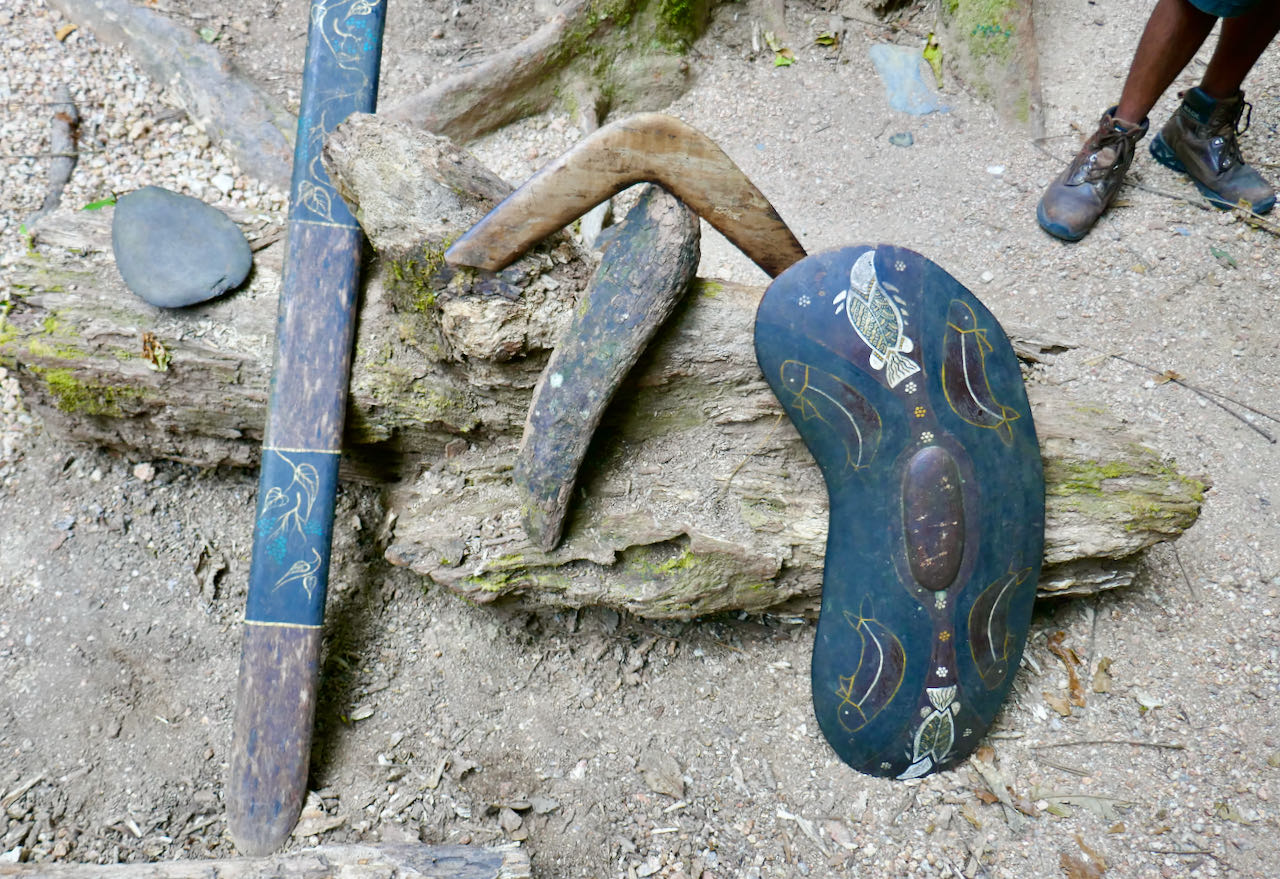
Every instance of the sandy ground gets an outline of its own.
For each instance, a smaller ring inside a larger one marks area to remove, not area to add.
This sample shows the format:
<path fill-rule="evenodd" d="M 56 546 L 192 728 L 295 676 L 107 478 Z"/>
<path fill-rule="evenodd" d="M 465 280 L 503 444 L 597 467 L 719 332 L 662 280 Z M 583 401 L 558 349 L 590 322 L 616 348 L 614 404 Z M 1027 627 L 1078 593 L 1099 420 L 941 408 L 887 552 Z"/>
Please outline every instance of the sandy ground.
<path fill-rule="evenodd" d="M 691 56 L 696 86 L 670 109 L 717 140 L 774 202 L 808 249 L 879 240 L 918 249 L 972 288 L 1005 323 L 1074 345 L 1045 363 L 1043 380 L 1063 384 L 1142 430 L 1184 470 L 1213 480 L 1200 522 L 1175 545 L 1152 549 L 1130 589 L 1039 606 L 1014 694 L 987 741 L 999 778 L 984 778 L 971 766 L 911 783 L 864 778 L 840 764 L 816 730 L 808 695 L 811 622 L 769 615 L 662 624 L 598 609 L 560 614 L 468 605 L 383 561 L 377 534 L 387 512 L 373 489 L 341 490 L 310 803 L 294 847 L 321 841 L 526 842 L 538 876 L 948 876 L 1271 877 L 1280 873 L 1280 723 L 1275 709 L 1280 679 L 1280 528 L 1276 517 L 1278 424 L 1239 405 L 1275 413 L 1280 362 L 1270 330 L 1280 292 L 1276 236 L 1192 204 L 1194 188 L 1141 152 L 1121 202 L 1080 245 L 1048 239 L 1033 222 L 1038 195 L 1115 96 L 1150 3 L 1057 0 L 1037 4 L 1048 136 L 1037 144 L 948 79 L 944 113 L 916 118 L 891 111 L 866 51 L 874 41 L 917 39 L 851 18 L 839 53 L 812 43 L 831 15 L 803 1 L 786 4 L 796 64 L 782 69 L 751 49 L 751 6 L 729 2 Z M 0 481 L 0 851 L 13 858 L 91 862 L 233 855 L 222 806 L 256 478 L 122 458 L 64 442 L 12 407 L 5 415 Z M 70 204 L 149 182 L 278 212 L 281 196 L 245 178 L 164 103 L 163 92 L 83 32 L 58 42 L 59 19 L 36 0 L 23 0 L 4 23 L 4 251 L 23 247 L 17 225 L 39 205 L 48 161 L 10 158 L 46 148 L 47 119 L 29 97 L 69 78 L 100 150 L 83 160 L 66 194 Z M 530 3 L 393 2 L 383 100 L 392 100 L 527 33 L 538 19 Z M 158 4 L 181 22 L 218 28 L 224 49 L 283 99 L 295 103 L 305 21 L 299 3 Z M 554 115 L 525 122 L 474 146 L 477 155 L 515 183 L 573 140 L 573 121 Z M 1274 177 L 1280 157 L 1280 64 L 1268 55 L 1246 86 L 1255 107 L 1245 153 Z M 763 282 L 764 276 L 709 232 L 702 273 Z M 1085 706 L 1063 706 L 1068 674 L 1049 641 L 1057 633 L 1084 662 Z M 1185 387 L 1155 380 L 1165 369 L 1229 398 L 1238 418 Z M 220 170 L 237 179 L 230 194 L 205 185 Z M 1152 117 L 1159 126 L 1176 103 L 1171 90 Z M 928 31 L 929 12 L 915 11 L 911 31 Z M 888 141 L 900 131 L 914 135 L 907 149 Z M 991 803 L 993 784 L 1017 807 Z"/>

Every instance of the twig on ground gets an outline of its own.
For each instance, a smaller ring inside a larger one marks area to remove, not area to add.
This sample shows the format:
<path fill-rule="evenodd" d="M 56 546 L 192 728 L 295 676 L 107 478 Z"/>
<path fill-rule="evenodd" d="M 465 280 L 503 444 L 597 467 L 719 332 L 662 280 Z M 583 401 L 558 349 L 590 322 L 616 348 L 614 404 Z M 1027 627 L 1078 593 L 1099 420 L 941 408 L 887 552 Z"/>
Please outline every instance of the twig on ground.
<path fill-rule="evenodd" d="M 1193 207 L 1206 211 L 1213 211 L 1217 209 L 1204 198 L 1190 196 L 1166 190 L 1136 181 L 1126 181 L 1125 185 L 1166 198 L 1177 201 L 1181 201 Z"/>
<path fill-rule="evenodd" d="M 1087 777 L 1090 773 L 1084 770 L 1048 759 L 1037 755 L 1035 758 L 1038 763 L 1080 777 Z"/>
<path fill-rule="evenodd" d="M 1239 406 L 1244 409 L 1263 418 L 1276 423 L 1280 423 L 1280 417 L 1268 413 L 1236 399 L 1212 390 L 1206 389 L 1200 389 L 1202 393 L 1225 400 Z"/>
<path fill-rule="evenodd" d="M 1222 858 L 1212 851 L 1205 849 L 1191 849 L 1179 850 L 1175 849 L 1169 850 L 1147 849 L 1147 853 L 1180 856 L 1207 856 L 1222 864 Z"/>
<path fill-rule="evenodd" d="M 7 809 L 38 784 L 44 780 L 44 774 L 40 773 L 24 782 L 4 796 L 0 801 L 0 809 Z"/>
<path fill-rule="evenodd" d="M 63 191 L 78 160 L 77 143 L 77 131 L 79 116 L 68 87 L 64 84 L 57 87 L 54 101 L 49 104 L 53 107 L 50 153 L 54 156 L 49 173 L 49 188 L 42 206 L 27 220 L 28 228 L 42 217 L 56 209 L 60 204 Z"/>
<path fill-rule="evenodd" d="M 1239 218 L 1249 225 L 1276 236 L 1280 236 L 1280 226 L 1262 216 L 1243 204 L 1237 204 L 1230 210 Z"/>
<path fill-rule="evenodd" d="M 1212 851 L 1205 849 L 1180 849 L 1167 850 L 1147 849 L 1146 851 L 1153 854 L 1159 854 L 1179 856 L 1208 856 L 1221 865 L 1227 863 L 1221 856 Z"/>
<path fill-rule="evenodd" d="M 1033 750 L 1039 750 L 1069 747 L 1105 745 L 1122 745 L 1174 750 L 1186 750 L 1186 746 L 1179 743 L 1137 740 L 1131 739 L 1090 739 L 1051 743 L 1029 746 Z"/>
<path fill-rule="evenodd" d="M 1169 371 L 1162 372 L 1147 365 L 1131 359 L 1123 355 L 1113 353 L 1108 356 L 1133 366 L 1147 371 L 1162 378 L 1171 383 L 1177 384 L 1191 391 L 1229 414 L 1262 436 L 1270 443 L 1275 444 L 1277 439 L 1268 432 L 1225 404 L 1222 400 L 1228 400 L 1232 403 L 1247 409 L 1252 409 L 1246 405 L 1224 395 L 1206 391 L 1185 381 L 1179 376 Z"/>
<path fill-rule="evenodd" d="M 1200 602 L 1200 595 L 1198 590 L 1190 579 L 1181 560 L 1176 543 L 1171 544 L 1174 557 L 1177 562 L 1185 583 L 1192 598 L 1198 605 Z"/>
<path fill-rule="evenodd" d="M 916 804 L 918 797 L 919 787 L 912 787 L 892 816 L 889 822 L 890 826 L 896 826 L 903 816 L 910 808 Z"/>

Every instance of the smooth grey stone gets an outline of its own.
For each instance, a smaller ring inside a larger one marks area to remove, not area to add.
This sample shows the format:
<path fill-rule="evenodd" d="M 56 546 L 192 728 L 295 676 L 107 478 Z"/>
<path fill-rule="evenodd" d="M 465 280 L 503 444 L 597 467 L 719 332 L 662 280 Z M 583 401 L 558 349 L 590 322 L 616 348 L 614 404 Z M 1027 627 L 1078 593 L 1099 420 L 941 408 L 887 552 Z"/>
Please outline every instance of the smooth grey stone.
<path fill-rule="evenodd" d="M 236 224 L 220 211 L 197 199 L 154 186 L 146 186 L 117 200 L 112 225 L 112 243 L 118 270 L 131 291 L 154 306 L 176 308 L 206 301 L 242 284 L 248 276 L 253 257 L 247 240 Z"/>

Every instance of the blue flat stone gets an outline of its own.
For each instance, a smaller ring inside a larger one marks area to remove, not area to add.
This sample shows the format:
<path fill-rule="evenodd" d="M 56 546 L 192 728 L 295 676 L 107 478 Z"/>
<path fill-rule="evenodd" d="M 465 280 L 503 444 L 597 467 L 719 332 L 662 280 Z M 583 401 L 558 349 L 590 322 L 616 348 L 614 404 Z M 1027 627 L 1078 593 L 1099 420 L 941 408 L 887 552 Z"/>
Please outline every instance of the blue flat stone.
<path fill-rule="evenodd" d="M 154 186 L 146 186 L 117 200 L 112 225 L 112 243 L 117 267 L 129 290 L 155 306 L 173 308 L 202 303 L 244 283 L 253 262 L 250 247 L 240 228 L 223 213 L 197 199 Z"/>
<path fill-rule="evenodd" d="M 924 115 L 935 112 L 946 112 L 948 108 L 941 104 L 935 89 L 928 78 L 928 67 L 919 50 L 891 44 L 876 44 L 870 48 L 869 55 L 885 86 L 888 102 L 892 109 L 913 115 Z"/>

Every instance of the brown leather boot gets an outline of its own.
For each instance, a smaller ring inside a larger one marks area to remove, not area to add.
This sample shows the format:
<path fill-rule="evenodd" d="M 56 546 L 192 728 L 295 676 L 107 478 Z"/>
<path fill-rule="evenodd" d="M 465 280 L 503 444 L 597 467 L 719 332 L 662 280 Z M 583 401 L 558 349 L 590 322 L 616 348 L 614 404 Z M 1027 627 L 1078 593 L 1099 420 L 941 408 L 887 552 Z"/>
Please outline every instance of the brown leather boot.
<path fill-rule="evenodd" d="M 1118 123 L 1113 114 L 1116 108 L 1112 107 L 1103 115 L 1098 130 L 1091 136 L 1071 163 L 1047 189 L 1038 205 L 1037 218 L 1041 226 L 1051 235 L 1069 241 L 1078 241 L 1086 235 L 1100 216 L 1111 204 L 1135 153 L 1137 143 L 1148 132 L 1148 121 L 1144 119 L 1138 128 L 1128 128 Z"/>
<path fill-rule="evenodd" d="M 1222 209 L 1231 208 L 1244 201 L 1254 213 L 1265 213 L 1273 207 L 1276 199 L 1274 189 L 1257 171 L 1243 161 L 1236 137 L 1248 129 L 1250 107 L 1241 91 L 1229 98 L 1215 100 L 1197 87 L 1183 94 L 1183 103 L 1151 144 L 1151 154 L 1163 165 L 1187 174 L 1210 202 Z M 1239 125 L 1244 115 L 1244 126 Z"/>

